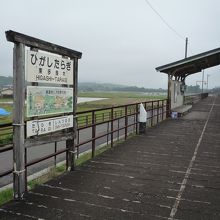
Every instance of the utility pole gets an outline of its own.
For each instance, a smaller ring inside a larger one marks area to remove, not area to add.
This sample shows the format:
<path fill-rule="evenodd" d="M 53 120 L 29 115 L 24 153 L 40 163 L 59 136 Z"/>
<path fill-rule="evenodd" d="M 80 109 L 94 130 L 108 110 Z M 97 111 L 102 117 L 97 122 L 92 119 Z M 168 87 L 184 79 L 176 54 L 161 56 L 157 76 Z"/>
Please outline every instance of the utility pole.
<path fill-rule="evenodd" d="M 188 46 L 188 37 L 186 37 L 185 48 L 185 58 L 187 58 L 187 54 Z"/>

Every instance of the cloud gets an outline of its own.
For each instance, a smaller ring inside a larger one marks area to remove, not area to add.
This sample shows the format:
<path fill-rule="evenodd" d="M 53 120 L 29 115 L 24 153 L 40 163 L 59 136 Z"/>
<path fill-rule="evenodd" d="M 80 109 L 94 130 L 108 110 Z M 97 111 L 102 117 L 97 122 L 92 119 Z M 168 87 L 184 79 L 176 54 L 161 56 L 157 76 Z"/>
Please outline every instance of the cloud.
<path fill-rule="evenodd" d="M 107 82 L 158 88 L 158 87 L 167 88 L 167 78 L 165 74 L 160 74 L 155 71 L 155 67 L 163 65 L 184 58 L 185 42 L 169 29 L 144 1 L 126 0 L 92 0 L 67 0 L 65 1 L 53 0 L 42 1 L 44 0 L 33 1 L 23 0 L 17 1 L 9 0 L 3 2 L 0 11 L 0 18 L 2 22 L 0 29 L 0 74 L 7 75 L 12 75 L 12 44 L 6 41 L 4 32 L 9 29 L 13 30 L 83 52 L 82 60 L 79 63 L 79 79 L 83 81 L 92 81 Z M 173 28 L 183 35 L 189 37 L 189 55 L 195 54 L 219 47 L 220 31 L 218 27 L 218 22 L 220 3 L 218 0 L 212 0 L 212 4 L 207 0 L 181 1 L 171 0 L 167 1 L 161 0 L 155 0 L 150 2 Z M 219 66 L 208 71 L 212 75 L 210 78 L 210 88 L 220 84 Z M 198 74 L 187 79 L 187 83 L 194 85 L 201 75 Z"/>

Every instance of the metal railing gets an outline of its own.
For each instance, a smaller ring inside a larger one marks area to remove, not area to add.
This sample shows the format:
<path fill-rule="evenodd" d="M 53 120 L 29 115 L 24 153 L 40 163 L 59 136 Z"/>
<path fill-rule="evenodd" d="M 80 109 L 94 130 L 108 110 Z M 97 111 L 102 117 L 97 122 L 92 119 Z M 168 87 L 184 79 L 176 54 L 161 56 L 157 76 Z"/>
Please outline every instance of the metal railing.
<path fill-rule="evenodd" d="M 139 103 L 118 106 L 93 110 L 80 112 L 77 113 L 77 129 L 76 140 L 77 158 L 81 152 L 82 153 L 86 151 L 91 151 L 91 157 L 94 157 L 96 149 L 101 145 L 109 145 L 113 148 L 114 143 L 123 138 L 125 141 L 129 135 L 134 133 L 137 134 L 138 132 Z M 166 118 L 167 106 L 167 99 L 163 100 L 159 100 L 144 102 L 143 104 L 147 112 L 147 126 L 150 127 L 155 125 L 162 121 Z M 30 160 L 28 157 L 32 148 L 36 150 L 38 146 L 25 148 L 25 156 L 26 178 L 28 174 L 27 172 L 28 168 L 41 162 L 53 158 L 55 167 L 57 163 L 57 159 L 58 155 L 68 154 L 68 149 L 65 147 L 61 149 L 58 148 L 58 144 L 56 141 L 54 147 L 54 152 L 35 159 Z M 0 147 L 0 156 L 8 151 L 12 153 L 13 149 L 12 143 L 10 143 L 4 147 Z M 0 129 L 4 130 L 6 133 L 11 134 L 12 130 L 12 124 L 5 125 L 0 125 Z M 13 167 L 4 171 L 0 173 L 0 178 L 4 177 L 13 173 Z"/>
<path fill-rule="evenodd" d="M 7 144 L 12 144 L 12 134 L 13 132 L 12 123 L 5 123 L 7 124 L 3 124 L 1 125 L 0 123 L 0 136 L 1 134 L 0 139 L 0 149 Z"/>
<path fill-rule="evenodd" d="M 197 94 L 194 94 L 185 96 L 184 99 L 184 104 L 192 104 L 196 103 L 202 99 L 206 98 L 207 96 L 208 98 L 208 93 L 201 93 Z"/>

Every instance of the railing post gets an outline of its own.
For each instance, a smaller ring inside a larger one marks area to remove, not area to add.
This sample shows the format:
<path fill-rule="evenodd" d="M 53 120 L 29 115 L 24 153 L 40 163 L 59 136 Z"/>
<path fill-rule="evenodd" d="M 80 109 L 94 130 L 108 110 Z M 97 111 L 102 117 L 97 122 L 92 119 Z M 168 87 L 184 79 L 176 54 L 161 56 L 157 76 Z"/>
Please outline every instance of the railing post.
<path fill-rule="evenodd" d="M 169 99 L 167 99 L 166 106 L 166 118 L 169 118 L 170 114 L 170 103 Z"/>
<path fill-rule="evenodd" d="M 138 116 L 139 112 L 138 103 L 136 103 L 136 134 L 138 134 Z M 145 104 L 146 104 L 146 103 L 145 102 Z"/>
<path fill-rule="evenodd" d="M 159 101 L 157 101 L 157 125 L 159 122 Z"/>
<path fill-rule="evenodd" d="M 109 122 L 107 122 L 107 146 L 109 143 Z"/>
<path fill-rule="evenodd" d="M 164 119 L 164 100 L 162 100 L 162 122 Z"/>
<path fill-rule="evenodd" d="M 80 131 L 79 129 L 77 132 L 77 146 L 79 145 Z M 77 159 L 79 158 L 79 147 L 77 147 Z"/>
<path fill-rule="evenodd" d="M 86 121 L 85 119 L 85 125 L 88 126 L 88 115 L 86 115 L 85 117 Z"/>
<path fill-rule="evenodd" d="M 55 155 L 54 158 L 54 167 L 56 167 L 57 161 L 57 155 Z M 57 153 L 57 142 L 55 142 L 54 148 L 54 152 Z"/>
<path fill-rule="evenodd" d="M 154 102 L 152 100 L 151 105 L 151 128 L 153 126 L 154 114 Z"/>
<path fill-rule="evenodd" d="M 111 114 L 110 112 L 111 118 L 110 117 L 111 125 L 111 147 L 113 147 L 113 137 L 114 133 L 113 135 L 114 125 L 114 115 L 113 106 L 111 109 Z"/>
<path fill-rule="evenodd" d="M 28 187 L 27 176 L 28 176 L 27 171 L 27 166 L 26 168 L 27 162 L 27 148 L 25 148 L 25 181 L 26 179 L 25 184 L 25 191 L 27 192 L 28 191 Z"/>
<path fill-rule="evenodd" d="M 117 118 L 118 123 L 117 126 L 117 140 L 119 140 L 120 130 L 119 131 L 120 124 L 120 120 L 121 119 Z"/>
<path fill-rule="evenodd" d="M 71 153 L 72 144 L 73 146 L 73 141 L 69 140 L 66 140 L 66 149 L 67 147 L 66 156 L 66 171 L 69 170 L 71 170 L 71 164 L 70 166 L 71 163 L 73 150 Z"/>
<path fill-rule="evenodd" d="M 95 144 L 96 140 L 95 142 L 96 131 L 96 127 L 95 122 L 96 124 L 95 119 L 95 111 L 92 111 L 92 159 L 95 155 L 95 146 L 96 142 Z"/>
<path fill-rule="evenodd" d="M 125 141 L 127 138 L 127 131 L 128 121 L 128 117 L 127 116 L 128 112 L 127 105 L 125 107 Z"/>

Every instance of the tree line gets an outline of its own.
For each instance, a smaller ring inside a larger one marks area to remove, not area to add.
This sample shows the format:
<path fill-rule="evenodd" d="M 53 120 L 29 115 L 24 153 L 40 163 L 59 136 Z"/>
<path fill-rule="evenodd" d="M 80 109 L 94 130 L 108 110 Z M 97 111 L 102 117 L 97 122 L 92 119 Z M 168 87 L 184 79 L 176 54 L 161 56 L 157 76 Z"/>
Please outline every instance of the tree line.
<path fill-rule="evenodd" d="M 79 82 L 78 89 L 79 87 L 79 91 L 84 92 L 89 92 L 104 91 L 108 92 L 109 91 L 128 92 L 138 92 L 155 93 L 155 92 L 159 93 L 163 93 L 167 92 L 167 89 L 157 88 L 158 89 L 152 88 L 148 88 L 133 86 L 128 86 L 115 84 L 101 83 L 83 82 Z M 12 86 L 13 82 L 13 77 L 9 76 L 0 76 L 0 89 L 6 86 Z M 202 91 L 199 85 L 195 85 L 195 86 L 190 85 L 188 86 L 187 87 L 187 93 L 201 93 Z M 220 87 L 217 87 L 210 90 L 208 90 L 214 93 L 220 93 Z"/>

